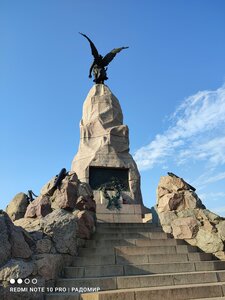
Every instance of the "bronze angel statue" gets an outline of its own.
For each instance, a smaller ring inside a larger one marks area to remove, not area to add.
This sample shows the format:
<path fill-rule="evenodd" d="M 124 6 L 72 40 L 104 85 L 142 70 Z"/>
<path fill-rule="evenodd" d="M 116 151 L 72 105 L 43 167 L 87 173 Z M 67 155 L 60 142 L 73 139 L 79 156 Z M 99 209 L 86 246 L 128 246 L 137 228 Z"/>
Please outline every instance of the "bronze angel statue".
<path fill-rule="evenodd" d="M 94 80 L 93 81 L 97 84 L 104 84 L 104 81 L 108 79 L 107 75 L 106 73 L 108 64 L 111 62 L 118 52 L 119 53 L 121 50 L 126 49 L 129 47 L 125 47 L 115 48 L 103 57 L 103 56 L 99 54 L 94 44 L 89 38 L 89 37 L 82 33 L 79 33 L 83 36 L 89 41 L 91 49 L 92 55 L 94 56 L 94 60 L 90 68 L 89 74 L 89 78 L 92 78 L 92 72 L 94 76 Z"/>

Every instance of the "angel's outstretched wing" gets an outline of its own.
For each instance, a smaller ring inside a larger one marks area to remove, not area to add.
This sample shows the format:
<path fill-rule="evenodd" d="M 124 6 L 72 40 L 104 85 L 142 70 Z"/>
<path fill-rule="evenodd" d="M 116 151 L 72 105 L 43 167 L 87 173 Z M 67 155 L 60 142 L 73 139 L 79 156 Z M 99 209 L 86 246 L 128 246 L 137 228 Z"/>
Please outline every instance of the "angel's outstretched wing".
<path fill-rule="evenodd" d="M 115 48 L 110 52 L 106 55 L 105 56 L 102 61 L 103 66 L 107 66 L 113 59 L 116 56 L 117 52 L 118 54 L 121 50 L 126 49 L 130 47 L 121 47 L 119 48 Z"/>
<path fill-rule="evenodd" d="M 91 47 L 92 54 L 96 60 L 97 58 L 98 60 L 99 55 L 97 50 L 94 44 L 89 38 L 89 37 L 84 34 L 79 32 L 80 34 L 86 38 L 89 42 Z"/>

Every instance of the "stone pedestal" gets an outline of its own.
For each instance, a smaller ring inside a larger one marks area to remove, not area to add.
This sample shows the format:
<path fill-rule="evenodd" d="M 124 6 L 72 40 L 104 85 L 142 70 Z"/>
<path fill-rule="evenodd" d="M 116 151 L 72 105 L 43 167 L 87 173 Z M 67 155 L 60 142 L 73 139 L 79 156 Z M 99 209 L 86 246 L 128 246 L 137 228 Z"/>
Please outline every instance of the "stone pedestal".
<path fill-rule="evenodd" d="M 113 223 L 141 223 L 143 222 L 142 215 L 142 207 L 140 204 L 136 204 L 122 205 L 122 208 L 118 211 L 119 210 L 114 210 L 112 211 L 106 208 L 106 205 L 101 204 L 97 204 L 96 206 L 97 218 L 97 222 L 102 223 L 102 222 Z"/>
<path fill-rule="evenodd" d="M 80 142 L 79 149 L 72 162 L 72 171 L 75 171 L 81 181 L 89 183 L 93 189 L 96 203 L 105 207 L 105 202 L 102 198 L 101 193 L 98 188 L 101 184 L 106 182 L 111 176 L 116 177 L 122 180 L 126 188 L 122 193 L 122 198 L 123 206 L 137 205 L 142 206 L 142 197 L 140 187 L 140 176 L 135 162 L 129 152 L 129 131 L 127 126 L 123 124 L 123 114 L 118 99 L 112 93 L 108 87 L 102 84 L 96 84 L 91 88 L 83 106 L 83 115 L 80 124 Z M 141 210 L 139 210 L 138 215 L 141 216 Z"/>

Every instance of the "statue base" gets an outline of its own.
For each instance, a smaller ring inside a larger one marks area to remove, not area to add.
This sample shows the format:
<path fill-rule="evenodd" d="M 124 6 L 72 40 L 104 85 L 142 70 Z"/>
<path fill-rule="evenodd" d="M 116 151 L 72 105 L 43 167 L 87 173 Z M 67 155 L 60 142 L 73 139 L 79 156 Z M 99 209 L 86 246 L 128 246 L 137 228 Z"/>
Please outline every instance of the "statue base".
<path fill-rule="evenodd" d="M 150 222 L 152 218 L 150 213 L 146 215 L 142 215 L 142 205 L 138 204 L 122 204 L 122 206 L 120 210 L 115 209 L 111 210 L 107 209 L 105 204 L 97 204 L 96 207 L 96 212 L 97 222 L 100 223 L 143 223 Z"/>

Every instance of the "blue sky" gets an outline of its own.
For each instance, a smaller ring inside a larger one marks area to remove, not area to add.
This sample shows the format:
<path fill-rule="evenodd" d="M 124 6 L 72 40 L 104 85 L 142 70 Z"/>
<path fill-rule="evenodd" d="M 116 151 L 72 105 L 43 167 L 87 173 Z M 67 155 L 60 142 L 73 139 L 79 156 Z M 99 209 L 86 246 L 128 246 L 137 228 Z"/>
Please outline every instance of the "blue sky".
<path fill-rule="evenodd" d="M 1 101 L 0 118 L 0 130 L 1 146 L 0 151 L 1 181 L 0 207 L 4 208 L 16 193 L 32 189 L 37 195 L 41 187 L 63 167 L 69 169 L 79 143 L 79 123 L 81 116 L 83 102 L 93 83 L 88 77 L 88 72 L 92 59 L 88 43 L 77 32 L 84 32 L 92 38 L 101 54 L 105 54 L 114 47 L 129 46 L 129 49 L 120 53 L 109 67 L 107 84 L 120 101 L 124 115 L 124 123 L 128 125 L 130 130 L 130 149 L 138 164 L 142 178 L 142 191 L 145 204 L 150 207 L 156 203 L 155 191 L 160 177 L 170 171 L 184 178 L 197 188 L 197 192 L 208 208 L 225 216 L 225 58 L 225 2 L 221 0 L 184 0 L 169 0 L 78 1 L 41 0 L 37 1 L 23 0 L 18 1 L 0 0 L 0 97 Z"/>

